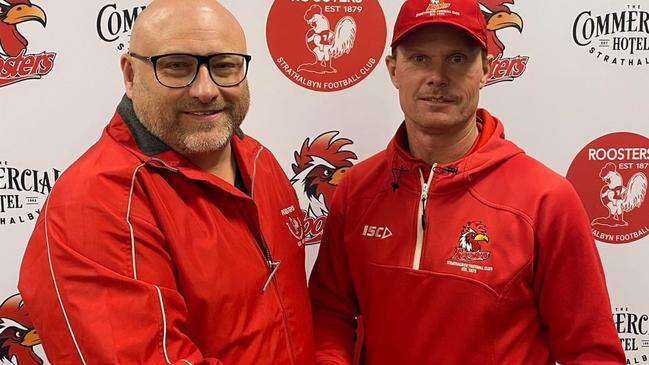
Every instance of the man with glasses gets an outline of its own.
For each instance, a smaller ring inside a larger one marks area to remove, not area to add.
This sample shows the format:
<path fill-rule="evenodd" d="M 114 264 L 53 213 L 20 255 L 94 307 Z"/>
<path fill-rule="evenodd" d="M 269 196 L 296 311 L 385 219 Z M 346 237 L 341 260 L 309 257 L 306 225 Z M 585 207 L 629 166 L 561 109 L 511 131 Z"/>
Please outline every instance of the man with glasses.
<path fill-rule="evenodd" d="M 234 16 L 214 0 L 154 0 L 138 18 L 133 29 L 129 52 L 120 59 L 126 93 L 100 140 L 61 176 L 44 206 L 23 259 L 19 286 L 27 310 L 42 339 L 49 361 L 55 364 L 167 364 L 310 365 L 314 363 L 310 309 L 305 280 L 302 218 L 295 192 L 272 154 L 239 128 L 249 108 L 247 73 L 251 58 L 247 53 L 244 33 Z"/>

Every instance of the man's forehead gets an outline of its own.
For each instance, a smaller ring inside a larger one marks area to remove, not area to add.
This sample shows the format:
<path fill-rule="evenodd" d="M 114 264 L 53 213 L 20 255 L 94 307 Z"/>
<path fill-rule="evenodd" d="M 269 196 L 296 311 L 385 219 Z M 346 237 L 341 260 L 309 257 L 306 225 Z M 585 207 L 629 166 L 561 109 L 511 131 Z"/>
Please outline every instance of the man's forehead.
<path fill-rule="evenodd" d="M 153 52 L 165 50 L 173 50 L 191 53 L 213 53 L 221 51 L 232 51 L 245 52 L 245 36 L 241 27 L 233 15 L 224 8 L 204 5 L 202 6 L 178 8 L 175 3 L 167 6 L 159 6 L 153 9 L 147 8 L 137 20 L 132 35 L 132 47 Z"/>
<path fill-rule="evenodd" d="M 246 49 L 245 38 L 236 35 L 231 32 L 225 33 L 215 30 L 185 30 L 187 31 L 170 32 L 163 34 L 158 34 L 156 40 L 148 45 L 151 51 L 159 54 L 166 53 L 188 53 L 202 55 L 224 52 L 246 53 Z"/>

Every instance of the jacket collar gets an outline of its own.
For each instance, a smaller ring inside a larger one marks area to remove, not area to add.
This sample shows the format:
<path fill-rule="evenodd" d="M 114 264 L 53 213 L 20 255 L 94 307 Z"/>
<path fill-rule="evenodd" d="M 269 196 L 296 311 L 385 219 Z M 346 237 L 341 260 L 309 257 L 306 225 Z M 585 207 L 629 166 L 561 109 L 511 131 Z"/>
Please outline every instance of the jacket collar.
<path fill-rule="evenodd" d="M 106 129 L 105 133 L 144 163 L 154 167 L 163 168 L 172 171 L 181 173 L 191 179 L 205 181 L 239 195 L 240 191 L 219 178 L 199 168 L 182 155 L 174 150 L 148 131 L 136 116 L 131 99 L 124 95 L 118 106 L 115 114 Z M 239 128 L 235 131 L 235 135 L 231 140 L 232 150 L 235 156 L 239 170 L 246 184 L 250 185 L 255 162 L 262 147 L 256 140 L 247 136 Z"/>
<path fill-rule="evenodd" d="M 124 123 L 128 128 L 139 150 L 148 156 L 154 156 L 170 149 L 167 145 L 149 132 L 142 124 L 137 117 L 134 110 L 132 102 L 125 94 L 117 108 L 117 113 L 121 116 Z"/>
<path fill-rule="evenodd" d="M 482 173 L 512 157 L 518 154 L 525 153 L 521 149 L 511 142 L 505 139 L 504 128 L 501 122 L 483 109 L 477 109 L 477 118 L 487 123 L 495 123 L 495 130 L 490 139 L 482 146 L 472 153 L 457 160 L 449 163 L 436 165 L 432 184 L 429 193 L 434 194 L 451 190 L 463 188 Z M 421 191 L 420 171 L 426 180 L 432 167 L 422 160 L 412 155 L 409 151 L 405 121 L 399 128 L 386 149 L 388 161 L 391 170 L 392 180 L 391 185 L 393 190 L 397 188 L 403 188 L 417 192 Z"/>

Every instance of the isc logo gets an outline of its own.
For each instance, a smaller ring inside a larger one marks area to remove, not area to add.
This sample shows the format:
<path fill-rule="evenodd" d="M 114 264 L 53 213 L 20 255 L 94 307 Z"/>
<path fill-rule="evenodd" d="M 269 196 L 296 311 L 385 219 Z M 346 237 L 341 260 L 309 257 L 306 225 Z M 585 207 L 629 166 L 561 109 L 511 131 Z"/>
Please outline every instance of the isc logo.
<path fill-rule="evenodd" d="M 383 239 L 385 239 L 392 236 L 392 232 L 390 231 L 388 227 L 381 227 L 371 226 L 365 225 L 364 228 L 362 235 L 368 237 L 373 237 Z"/>

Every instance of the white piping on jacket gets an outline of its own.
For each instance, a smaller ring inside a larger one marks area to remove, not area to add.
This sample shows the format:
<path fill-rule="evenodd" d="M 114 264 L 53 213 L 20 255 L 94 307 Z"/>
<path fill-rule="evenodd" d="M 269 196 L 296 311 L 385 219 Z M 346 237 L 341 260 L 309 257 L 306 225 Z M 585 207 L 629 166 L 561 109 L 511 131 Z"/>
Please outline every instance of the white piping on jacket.
<path fill-rule="evenodd" d="M 154 285 L 155 289 L 156 289 L 159 301 L 162 316 L 163 330 L 162 332 L 163 336 L 162 343 L 163 341 L 163 350 L 165 358 L 167 364 L 171 364 L 171 362 L 168 355 L 166 344 L 166 334 L 167 330 L 166 325 L 166 313 L 164 308 L 164 304 L 162 299 L 162 295 L 160 289 L 157 285 Z"/>
<path fill-rule="evenodd" d="M 132 175 L 132 177 L 128 199 L 126 217 L 126 221 L 129 227 L 131 246 L 132 265 L 133 277 L 136 281 L 137 279 L 136 259 L 135 244 L 134 232 L 133 227 L 130 221 L 130 217 L 132 198 L 133 195 L 136 176 L 139 169 L 146 165 L 146 163 L 143 163 L 136 167 Z"/>
<path fill-rule="evenodd" d="M 419 168 L 420 180 L 422 186 L 417 217 L 417 229 L 416 244 L 413 259 L 412 268 L 416 270 L 420 270 L 423 248 L 424 223 L 425 215 L 425 209 L 427 200 L 427 196 L 430 186 L 430 184 L 434 175 L 437 164 L 434 164 L 431 168 L 427 181 L 424 181 L 423 172 Z"/>
<path fill-rule="evenodd" d="M 250 194 L 251 198 L 254 198 L 254 184 L 256 176 L 257 165 L 257 161 L 260 155 L 264 148 L 262 145 L 257 152 L 253 163 L 253 171 L 251 179 L 251 192 Z"/>
<path fill-rule="evenodd" d="M 130 186 L 126 216 L 126 221 L 129 227 L 131 244 L 132 264 L 133 276 L 134 280 L 138 280 L 136 266 L 136 259 L 135 240 L 133 227 L 130 221 L 130 216 L 132 200 L 134 189 L 136 176 L 139 170 L 148 163 L 142 163 L 136 167 L 132 175 L 132 178 Z M 163 335 L 162 342 L 163 351 L 167 364 L 172 364 L 169 358 L 167 349 L 166 338 L 167 327 L 166 322 L 166 313 L 160 288 L 156 285 L 154 285 L 158 296 L 161 313 L 163 327 L 162 334 Z M 177 172 L 178 170 L 170 166 L 161 160 L 152 158 L 151 160 L 162 163 L 164 167 L 172 171 Z M 194 365 L 192 363 L 182 358 L 182 361 L 190 365 Z"/>
<path fill-rule="evenodd" d="M 82 364 L 86 365 L 86 362 L 83 356 L 78 343 L 75 336 L 70 322 L 63 304 L 62 300 L 56 279 L 52 263 L 49 239 L 48 220 L 48 214 L 49 202 L 53 195 L 54 188 L 53 187 L 49 194 L 48 201 L 45 206 L 44 217 L 44 224 L 45 236 L 48 260 L 51 275 L 56 293 L 58 301 L 63 313 L 67 326 L 76 349 L 80 357 Z"/>

